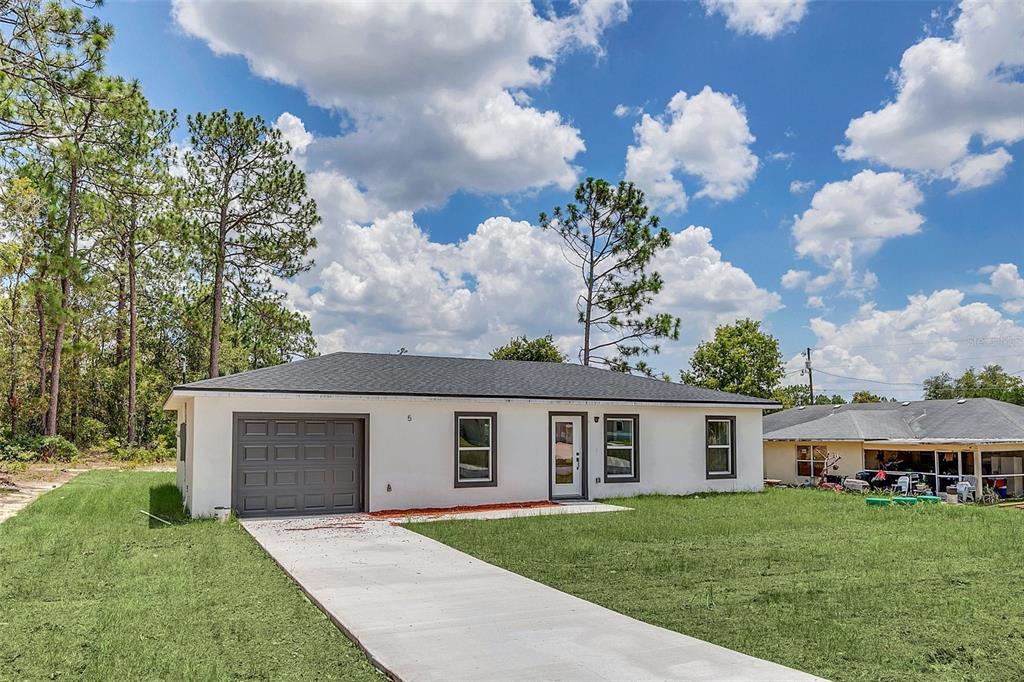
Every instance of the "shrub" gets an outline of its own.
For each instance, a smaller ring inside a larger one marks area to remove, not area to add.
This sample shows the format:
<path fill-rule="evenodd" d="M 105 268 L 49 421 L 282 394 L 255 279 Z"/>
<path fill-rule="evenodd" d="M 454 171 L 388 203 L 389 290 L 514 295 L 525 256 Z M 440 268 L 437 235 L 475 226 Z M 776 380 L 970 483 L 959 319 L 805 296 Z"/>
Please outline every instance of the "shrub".
<path fill-rule="evenodd" d="M 85 417 L 80 420 L 78 432 L 75 434 L 76 438 L 76 442 L 79 447 L 86 448 L 94 447 L 108 437 L 108 430 L 106 425 L 99 420 L 91 417 Z"/>
<path fill-rule="evenodd" d="M 59 461 L 65 462 L 69 462 L 79 457 L 80 453 L 75 444 L 62 436 L 57 435 L 55 436 L 47 436 L 40 439 L 40 443 L 39 452 L 45 457 L 53 458 Z"/>
<path fill-rule="evenodd" d="M 107 440 L 104 446 L 114 460 L 131 466 L 147 465 L 174 459 L 175 455 L 174 447 L 168 445 L 167 439 L 163 436 L 158 436 L 153 443 L 147 446 L 128 446 L 114 439 Z"/>
<path fill-rule="evenodd" d="M 35 461 L 41 459 L 42 440 L 37 437 L 22 437 L 22 438 L 0 441 L 0 461 L 25 463 Z"/>
<path fill-rule="evenodd" d="M 0 443 L 0 462 L 26 462 L 38 458 L 38 452 L 30 448 L 26 448 L 22 442 L 18 441 L 5 441 Z"/>

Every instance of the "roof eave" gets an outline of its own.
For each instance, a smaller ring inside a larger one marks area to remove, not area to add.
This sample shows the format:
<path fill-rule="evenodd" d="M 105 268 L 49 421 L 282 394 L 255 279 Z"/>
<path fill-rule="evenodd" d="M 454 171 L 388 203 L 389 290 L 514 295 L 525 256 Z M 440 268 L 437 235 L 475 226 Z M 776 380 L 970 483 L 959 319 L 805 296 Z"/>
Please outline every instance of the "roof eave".
<path fill-rule="evenodd" d="M 614 397 L 605 398 L 594 397 L 529 395 L 482 395 L 476 394 L 406 393 L 352 391 L 294 390 L 240 388 L 234 387 L 202 387 L 186 385 L 173 387 L 168 403 L 176 396 L 183 397 L 191 397 L 207 394 L 234 394 L 286 396 L 304 397 L 318 395 L 322 396 L 359 398 L 366 397 L 401 399 L 433 398 L 439 399 L 494 400 L 551 401 L 564 402 L 621 404 L 625 403 L 673 405 L 746 407 L 772 410 L 781 404 L 770 401 L 742 401 L 689 399 L 685 400 Z"/>

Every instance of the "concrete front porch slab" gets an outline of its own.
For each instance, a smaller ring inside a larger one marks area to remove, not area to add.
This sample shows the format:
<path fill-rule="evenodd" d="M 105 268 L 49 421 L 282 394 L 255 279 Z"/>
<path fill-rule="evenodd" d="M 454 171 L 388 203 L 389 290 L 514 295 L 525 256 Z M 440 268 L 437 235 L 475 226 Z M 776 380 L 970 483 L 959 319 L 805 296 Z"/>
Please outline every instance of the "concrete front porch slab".
<path fill-rule="evenodd" d="M 598 513 L 622 511 L 632 511 L 627 507 L 584 500 L 576 501 L 561 501 L 551 506 L 545 506 L 499 509 L 488 509 L 476 511 L 439 512 L 420 514 L 412 512 L 406 515 L 385 517 L 388 521 L 403 523 L 438 521 L 449 520 L 484 520 L 585 513 Z"/>
<path fill-rule="evenodd" d="M 244 520 L 240 523 L 326 613 L 391 677 L 408 681 L 513 680 L 814 680 L 819 678 L 639 621 L 494 566 L 401 527 L 361 514 L 299 518 Z"/>

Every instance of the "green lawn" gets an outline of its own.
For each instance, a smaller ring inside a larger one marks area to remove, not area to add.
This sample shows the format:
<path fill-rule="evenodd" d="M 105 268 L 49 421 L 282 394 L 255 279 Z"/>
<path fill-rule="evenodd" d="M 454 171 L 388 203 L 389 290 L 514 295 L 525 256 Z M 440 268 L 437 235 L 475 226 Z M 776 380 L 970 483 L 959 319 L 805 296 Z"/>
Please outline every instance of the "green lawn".
<path fill-rule="evenodd" d="M 381 680 L 364 655 L 315 608 L 237 524 L 184 520 L 172 474 L 105 471 L 88 472 L 43 497 L 0 526 L 0 680 L 67 679 L 112 680 L 249 680 Z M 175 521 L 172 527 L 150 521 L 137 510 L 144 509 Z"/>
<path fill-rule="evenodd" d="M 611 501 L 636 508 L 630 512 L 486 521 L 455 521 L 415 524 L 411 528 L 485 560 L 625 614 L 734 649 L 837 680 L 1024 680 L 1024 514 L 1017 510 L 942 507 L 868 508 L 860 497 L 829 492 L 790 489 L 754 494 L 718 495 L 680 498 L 653 496 Z"/>

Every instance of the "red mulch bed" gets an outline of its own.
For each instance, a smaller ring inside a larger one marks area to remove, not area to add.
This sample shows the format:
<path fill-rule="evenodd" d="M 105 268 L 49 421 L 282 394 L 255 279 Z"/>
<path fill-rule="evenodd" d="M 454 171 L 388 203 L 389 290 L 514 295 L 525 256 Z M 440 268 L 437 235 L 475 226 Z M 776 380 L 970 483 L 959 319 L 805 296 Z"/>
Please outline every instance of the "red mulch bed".
<path fill-rule="evenodd" d="M 369 516 L 376 518 L 400 518 L 410 516 L 430 516 L 498 510 L 537 508 L 557 506 L 554 502 L 543 500 L 537 501 L 480 505 L 459 506 L 443 508 L 428 508 L 385 510 L 370 512 Z"/>

